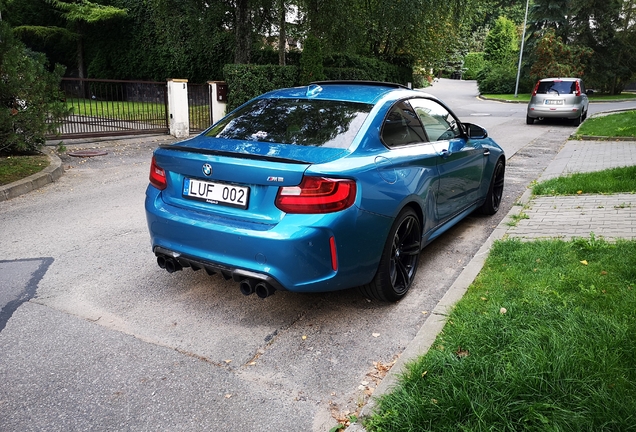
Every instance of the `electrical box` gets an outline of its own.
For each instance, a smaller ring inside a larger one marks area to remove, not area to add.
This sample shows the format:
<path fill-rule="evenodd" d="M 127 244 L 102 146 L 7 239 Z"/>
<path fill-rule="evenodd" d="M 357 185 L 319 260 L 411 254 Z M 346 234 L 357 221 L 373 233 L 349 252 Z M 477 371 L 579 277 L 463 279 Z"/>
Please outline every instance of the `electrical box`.
<path fill-rule="evenodd" d="M 221 83 L 217 84 L 217 101 L 222 102 L 227 102 L 228 85 L 226 84 L 219 84 Z"/>

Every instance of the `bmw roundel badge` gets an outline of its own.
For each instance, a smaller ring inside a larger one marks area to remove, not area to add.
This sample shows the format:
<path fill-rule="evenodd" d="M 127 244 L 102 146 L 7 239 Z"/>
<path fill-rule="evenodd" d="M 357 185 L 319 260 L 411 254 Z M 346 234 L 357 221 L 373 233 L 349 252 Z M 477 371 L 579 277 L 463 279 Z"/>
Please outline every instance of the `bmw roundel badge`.
<path fill-rule="evenodd" d="M 212 167 L 211 165 L 206 163 L 206 164 L 203 165 L 202 170 L 205 176 L 210 176 L 212 173 L 213 172 Z"/>

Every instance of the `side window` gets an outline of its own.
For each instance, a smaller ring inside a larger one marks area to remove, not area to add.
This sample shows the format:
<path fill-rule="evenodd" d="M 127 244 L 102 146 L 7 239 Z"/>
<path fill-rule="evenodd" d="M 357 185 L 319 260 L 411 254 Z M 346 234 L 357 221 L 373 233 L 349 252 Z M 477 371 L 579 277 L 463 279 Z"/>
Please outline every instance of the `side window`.
<path fill-rule="evenodd" d="M 437 102 L 429 99 L 412 99 L 410 101 L 426 132 L 431 142 L 452 139 L 461 136 L 461 132 L 457 121 L 450 112 Z"/>
<path fill-rule="evenodd" d="M 381 135 L 383 142 L 390 147 L 395 147 L 427 141 L 424 132 L 413 108 L 406 102 L 400 102 L 392 107 L 383 124 Z"/>

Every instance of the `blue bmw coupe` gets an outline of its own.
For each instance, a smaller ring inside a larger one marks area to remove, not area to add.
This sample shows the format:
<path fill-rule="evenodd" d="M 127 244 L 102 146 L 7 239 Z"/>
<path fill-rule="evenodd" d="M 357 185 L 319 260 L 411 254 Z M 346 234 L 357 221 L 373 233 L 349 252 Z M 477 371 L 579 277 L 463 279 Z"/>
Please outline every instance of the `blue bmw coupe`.
<path fill-rule="evenodd" d="M 322 292 L 358 287 L 364 296 L 384 301 L 398 301 L 406 295 L 415 277 L 422 248 L 473 211 L 494 215 L 500 205 L 504 186 L 505 156 L 503 150 L 477 125 L 461 122 L 444 103 L 432 96 L 394 84 L 367 82 L 329 82 L 317 82 L 308 86 L 273 91 L 249 101 L 194 138 L 157 148 L 153 154 L 145 203 L 152 248 L 160 267 L 172 272 L 188 267 L 236 280 L 242 293 L 267 297 L 277 290 L 300 292 Z"/>

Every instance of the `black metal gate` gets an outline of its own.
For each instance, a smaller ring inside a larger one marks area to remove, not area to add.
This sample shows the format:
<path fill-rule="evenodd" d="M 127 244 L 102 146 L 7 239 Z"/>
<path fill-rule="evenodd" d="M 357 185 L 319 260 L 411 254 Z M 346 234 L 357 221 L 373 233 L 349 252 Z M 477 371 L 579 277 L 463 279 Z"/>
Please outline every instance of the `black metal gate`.
<path fill-rule="evenodd" d="M 212 123 L 211 96 L 211 86 L 208 84 L 192 84 L 188 83 L 188 96 L 189 118 L 189 124 L 190 134 L 200 132 L 208 128 Z"/>
<path fill-rule="evenodd" d="M 61 84 L 61 89 L 64 94 L 67 107 L 71 110 L 71 114 L 63 119 L 61 124 L 57 129 L 59 134 L 49 138 L 75 138 L 157 133 L 169 133 L 167 87 L 165 82 L 152 82 L 63 78 Z"/>

